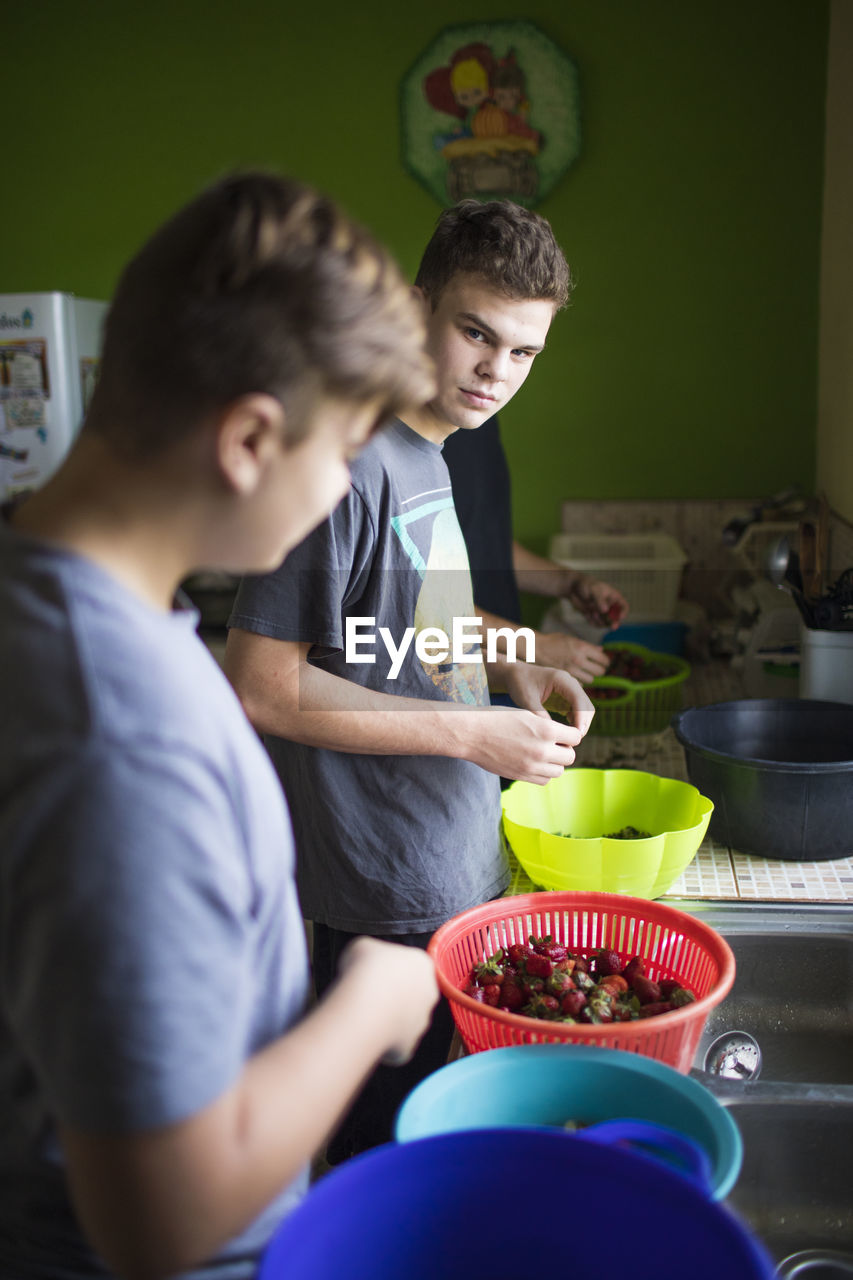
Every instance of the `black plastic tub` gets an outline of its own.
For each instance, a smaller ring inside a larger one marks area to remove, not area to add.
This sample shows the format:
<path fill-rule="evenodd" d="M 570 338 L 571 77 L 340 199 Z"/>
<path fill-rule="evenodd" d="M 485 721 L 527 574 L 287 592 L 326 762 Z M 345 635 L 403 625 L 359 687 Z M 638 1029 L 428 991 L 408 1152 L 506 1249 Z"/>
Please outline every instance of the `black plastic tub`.
<path fill-rule="evenodd" d="M 800 699 L 752 699 L 716 703 L 682 710 L 670 722 L 684 750 L 689 781 L 715 804 L 707 834 L 736 851 L 776 859 L 803 861 L 829 860 L 853 856 L 853 705 Z"/>

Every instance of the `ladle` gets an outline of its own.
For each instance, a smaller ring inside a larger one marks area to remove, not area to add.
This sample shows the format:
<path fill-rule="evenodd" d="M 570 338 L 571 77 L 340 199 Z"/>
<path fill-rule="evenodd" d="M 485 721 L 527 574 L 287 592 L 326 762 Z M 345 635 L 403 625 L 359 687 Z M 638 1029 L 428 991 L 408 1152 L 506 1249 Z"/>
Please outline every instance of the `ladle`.
<path fill-rule="evenodd" d="M 791 549 L 788 537 L 784 535 L 779 538 L 777 542 L 771 545 L 766 562 L 766 570 L 769 580 L 778 587 L 783 588 L 785 584 L 791 556 Z"/>
<path fill-rule="evenodd" d="M 784 535 L 771 547 L 766 564 L 766 570 L 769 580 L 782 590 L 786 590 L 793 598 L 802 617 L 807 626 L 814 626 L 814 611 L 812 602 L 805 596 L 798 553 L 791 549 L 788 537 Z"/>

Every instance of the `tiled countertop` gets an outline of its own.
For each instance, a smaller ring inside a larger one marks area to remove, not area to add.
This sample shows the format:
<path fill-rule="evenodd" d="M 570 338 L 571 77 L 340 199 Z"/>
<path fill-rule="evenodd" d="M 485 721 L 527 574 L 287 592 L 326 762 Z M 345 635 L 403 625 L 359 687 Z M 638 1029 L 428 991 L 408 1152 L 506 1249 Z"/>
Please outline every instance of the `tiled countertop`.
<path fill-rule="evenodd" d="M 738 901 L 778 901 L 853 902 L 853 837 L 851 833 L 851 856 L 845 859 L 802 863 L 749 856 L 706 837 L 692 862 L 662 899 L 708 899 Z M 687 781 L 683 750 L 670 727 L 660 733 L 627 737 L 589 736 L 578 749 L 576 764 L 588 767 L 631 767 Z M 684 706 L 698 705 L 742 696 L 737 677 L 725 662 L 696 663 L 684 687 Z M 513 873 L 509 893 L 532 892 L 536 887 L 510 854 Z"/>

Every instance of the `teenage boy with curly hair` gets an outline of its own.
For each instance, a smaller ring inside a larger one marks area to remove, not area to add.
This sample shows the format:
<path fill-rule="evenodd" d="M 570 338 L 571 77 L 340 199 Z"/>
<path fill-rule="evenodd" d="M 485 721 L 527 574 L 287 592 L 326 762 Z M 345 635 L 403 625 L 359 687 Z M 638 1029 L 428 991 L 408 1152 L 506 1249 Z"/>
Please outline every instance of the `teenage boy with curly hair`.
<path fill-rule="evenodd" d="M 567 767 L 592 718 L 592 706 L 577 681 L 566 673 L 527 662 L 441 650 L 440 637 L 474 612 L 464 541 L 456 518 L 441 444 L 453 432 L 474 430 L 505 406 L 523 384 L 543 347 L 555 312 L 569 299 L 570 270 L 546 220 L 510 202 L 468 200 L 442 213 L 415 280 L 437 373 L 437 392 L 418 407 L 403 412 L 354 462 L 352 490 L 335 511 L 273 574 L 243 580 L 231 617 L 225 665 L 252 721 L 262 733 L 292 803 L 299 852 L 298 877 L 303 909 L 314 925 L 314 978 L 320 992 L 330 981 L 338 954 L 354 933 L 365 933 L 425 948 L 434 930 L 454 914 L 504 892 L 510 875 L 500 835 L 499 775 L 543 783 Z M 332 1162 L 390 1138 L 394 1112 L 408 1088 L 446 1059 L 450 1038 L 449 1010 L 442 1005 L 411 1063 L 395 1078 L 376 1072 L 328 1154 Z M 490 706 L 486 678 L 494 689 L 509 692 L 516 707 Z M 567 711 L 567 721 L 550 718 L 546 703 Z"/>

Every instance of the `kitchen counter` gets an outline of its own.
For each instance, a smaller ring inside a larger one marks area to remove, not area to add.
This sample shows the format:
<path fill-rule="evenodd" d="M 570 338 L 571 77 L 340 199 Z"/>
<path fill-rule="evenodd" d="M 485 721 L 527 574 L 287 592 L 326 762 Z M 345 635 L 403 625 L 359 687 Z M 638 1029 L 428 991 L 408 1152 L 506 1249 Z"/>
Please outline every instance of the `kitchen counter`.
<path fill-rule="evenodd" d="M 688 868 L 661 899 L 688 899 L 741 902 L 786 902 L 853 903 L 853 832 L 850 857 L 838 860 L 801 863 L 750 856 L 706 837 Z M 631 767 L 688 782 L 683 750 L 670 727 L 656 734 L 640 734 L 628 737 L 588 736 L 577 750 L 578 767 Z M 695 662 L 684 685 L 683 706 L 702 705 L 744 696 L 739 676 L 726 661 Z M 512 876 L 508 894 L 527 893 L 537 889 L 509 850 Z M 213 632 L 202 636 L 220 664 L 224 654 L 224 632 Z"/>
<path fill-rule="evenodd" d="M 802 863 L 753 857 L 706 838 L 688 868 L 661 899 L 693 899 L 752 902 L 765 901 L 853 903 L 853 836 L 851 832 L 851 856 L 839 860 Z M 578 749 L 576 764 L 581 767 L 631 767 L 688 782 L 683 750 L 670 727 L 658 733 L 624 737 L 588 736 Z M 741 680 L 726 661 L 695 663 L 684 686 L 683 705 L 690 706 L 742 697 Z M 508 893 L 526 893 L 537 889 L 510 853 L 513 875 Z"/>

